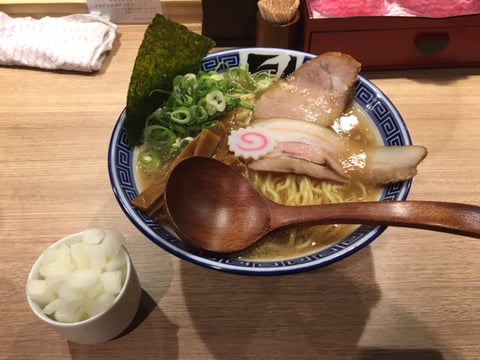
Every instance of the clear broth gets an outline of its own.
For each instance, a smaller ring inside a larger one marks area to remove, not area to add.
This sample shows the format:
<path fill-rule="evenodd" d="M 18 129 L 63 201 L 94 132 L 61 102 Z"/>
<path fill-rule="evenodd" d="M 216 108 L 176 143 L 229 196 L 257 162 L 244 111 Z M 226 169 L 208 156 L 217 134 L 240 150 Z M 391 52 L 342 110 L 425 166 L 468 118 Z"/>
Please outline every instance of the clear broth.
<path fill-rule="evenodd" d="M 241 252 L 232 254 L 231 257 L 245 260 L 264 261 L 272 261 L 304 256 L 324 249 L 342 240 L 356 229 L 357 225 L 320 225 L 301 228 L 277 231 L 271 234 L 249 248 Z M 340 137 L 354 140 L 361 144 L 368 145 L 382 145 L 381 137 L 372 121 L 364 111 L 354 103 L 349 110 L 333 124 L 332 128 Z M 344 185 L 332 185 L 332 191 L 338 191 L 343 194 L 347 194 L 341 202 L 379 200 L 383 188 L 363 185 L 361 188 L 356 180 Z M 135 167 L 135 178 L 139 191 L 143 190 L 153 181 L 164 173 L 168 164 L 153 171 L 145 171 L 137 165 Z M 134 153 L 135 164 L 138 164 L 137 157 L 142 148 L 137 148 Z"/>

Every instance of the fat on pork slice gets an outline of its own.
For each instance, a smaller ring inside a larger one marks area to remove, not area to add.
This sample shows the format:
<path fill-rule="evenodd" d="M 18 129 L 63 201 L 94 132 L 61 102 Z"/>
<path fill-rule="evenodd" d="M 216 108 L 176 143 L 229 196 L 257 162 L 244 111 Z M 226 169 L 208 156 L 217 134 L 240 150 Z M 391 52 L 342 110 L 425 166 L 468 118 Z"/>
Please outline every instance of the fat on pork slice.
<path fill-rule="evenodd" d="M 340 137 L 330 126 L 344 111 L 351 101 L 360 69 L 360 64 L 348 55 L 337 53 L 325 53 L 306 63 L 285 80 L 281 80 L 261 95 L 255 104 L 251 128 L 264 130 L 272 137 L 276 145 L 272 151 L 246 163 L 251 170 L 304 174 L 318 179 L 346 183 L 351 177 L 359 178 L 368 183 L 380 185 L 406 180 L 416 175 L 418 164 L 427 156 L 427 150 L 422 146 L 368 146 Z"/>

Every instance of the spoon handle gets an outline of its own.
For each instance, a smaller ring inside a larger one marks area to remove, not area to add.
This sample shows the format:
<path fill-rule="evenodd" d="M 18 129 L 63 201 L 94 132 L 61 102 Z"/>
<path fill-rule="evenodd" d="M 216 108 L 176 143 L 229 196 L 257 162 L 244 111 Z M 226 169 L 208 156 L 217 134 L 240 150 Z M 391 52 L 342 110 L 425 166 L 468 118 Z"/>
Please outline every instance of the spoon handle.
<path fill-rule="evenodd" d="M 274 222 L 282 226 L 307 224 L 364 224 L 394 226 L 414 228 L 444 232 L 472 237 L 480 239 L 480 206 L 446 202 L 426 201 L 385 201 L 380 202 L 343 203 L 339 204 L 294 207 L 275 205 L 273 211 Z"/>

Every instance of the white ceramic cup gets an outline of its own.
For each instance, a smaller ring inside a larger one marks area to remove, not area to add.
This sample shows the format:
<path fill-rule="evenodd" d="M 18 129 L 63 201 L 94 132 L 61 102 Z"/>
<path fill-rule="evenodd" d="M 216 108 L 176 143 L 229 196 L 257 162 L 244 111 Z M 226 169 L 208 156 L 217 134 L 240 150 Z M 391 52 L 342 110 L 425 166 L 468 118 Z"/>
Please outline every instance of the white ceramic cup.
<path fill-rule="evenodd" d="M 46 324 L 56 331 L 65 338 L 70 341 L 81 344 L 93 344 L 105 342 L 114 338 L 122 333 L 133 320 L 139 307 L 141 294 L 141 288 L 139 280 L 130 257 L 125 250 L 126 258 L 126 275 L 124 283 L 112 306 L 106 310 L 88 319 L 82 321 L 70 323 L 64 323 L 56 321 L 44 314 L 40 306 L 27 295 L 27 300 L 34 314 Z M 64 243 L 68 245 L 82 240 L 83 232 L 67 236 L 51 245 L 50 248 L 57 247 Z M 27 282 L 31 279 L 40 279 L 41 277 L 39 270 L 42 258 L 45 252 L 35 262 L 29 274 Z"/>

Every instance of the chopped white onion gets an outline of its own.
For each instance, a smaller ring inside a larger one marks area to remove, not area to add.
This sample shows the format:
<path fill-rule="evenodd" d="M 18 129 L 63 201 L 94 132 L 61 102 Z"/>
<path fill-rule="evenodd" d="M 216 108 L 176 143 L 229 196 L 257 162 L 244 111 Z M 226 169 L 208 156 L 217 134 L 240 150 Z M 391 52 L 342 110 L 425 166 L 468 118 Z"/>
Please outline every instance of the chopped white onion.
<path fill-rule="evenodd" d="M 124 267 L 125 263 L 125 255 L 123 251 L 119 251 L 115 257 L 108 260 L 108 261 L 105 266 L 105 271 L 112 271 L 120 269 Z"/>
<path fill-rule="evenodd" d="M 100 244 L 91 244 L 86 248 L 86 252 L 88 257 L 89 263 L 89 267 L 92 268 L 99 269 L 103 269 L 105 266 L 107 262 L 107 255 L 104 247 L 101 242 Z"/>
<path fill-rule="evenodd" d="M 105 292 L 105 290 L 101 281 L 98 281 L 94 286 L 87 290 L 85 298 L 89 300 L 95 299 L 104 294 Z"/>
<path fill-rule="evenodd" d="M 55 319 L 60 322 L 75 322 L 83 320 L 84 308 L 84 300 L 80 297 L 78 298 L 73 298 L 69 300 L 65 301 L 60 301 L 56 310 L 54 314 Z"/>
<path fill-rule="evenodd" d="M 47 286 L 55 293 L 59 291 L 59 290 L 65 283 L 70 277 L 71 273 L 66 273 L 58 275 L 52 276 L 46 278 Z"/>
<path fill-rule="evenodd" d="M 42 306 L 47 304 L 56 298 L 55 294 L 48 286 L 46 280 L 40 279 L 34 279 L 28 283 L 28 291 L 30 298 Z"/>
<path fill-rule="evenodd" d="M 61 301 L 59 298 L 56 298 L 49 303 L 43 308 L 43 312 L 47 315 L 51 315 L 55 313 L 57 310 Z"/>
<path fill-rule="evenodd" d="M 122 284 L 122 273 L 120 270 L 117 270 L 113 271 L 105 272 L 100 275 L 103 286 L 106 292 L 109 293 L 115 294 L 120 292 Z"/>
<path fill-rule="evenodd" d="M 101 272 L 99 269 L 80 269 L 71 273 L 70 277 L 68 280 L 68 286 L 84 290 L 87 290 L 92 287 L 98 282 Z"/>
<path fill-rule="evenodd" d="M 107 257 L 112 258 L 116 256 L 121 247 L 125 242 L 125 237 L 119 231 L 114 229 L 110 231 L 106 234 L 104 239 L 102 243 L 105 248 L 106 253 Z"/>
<path fill-rule="evenodd" d="M 112 306 L 115 300 L 115 295 L 110 293 L 106 293 L 101 295 L 96 298 L 91 300 L 86 303 L 85 309 L 89 317 L 93 316 L 108 309 L 108 308 Z"/>
<path fill-rule="evenodd" d="M 97 244 L 101 243 L 105 236 L 105 233 L 103 229 L 97 228 L 92 228 L 85 230 L 83 234 L 83 242 L 84 242 L 88 244 Z"/>
<path fill-rule="evenodd" d="M 123 246 L 125 239 L 123 235 L 115 229 L 105 233 L 102 229 L 93 228 L 84 231 L 82 241 L 68 245 L 63 244 L 55 248 L 48 249 L 44 254 L 39 268 L 40 278 L 36 279 L 31 279 L 27 285 L 27 292 L 30 298 L 40 306 L 45 314 L 60 322 L 74 322 L 84 320 L 111 307 L 123 285 L 126 263 L 126 254 Z"/>
<path fill-rule="evenodd" d="M 77 242 L 79 243 L 75 243 L 71 244 L 70 248 L 71 252 L 71 257 L 77 268 L 78 269 L 87 269 L 90 267 L 89 262 L 87 251 L 88 244 L 81 242 Z"/>
<path fill-rule="evenodd" d="M 47 278 L 72 272 L 75 268 L 75 267 L 71 260 L 70 256 L 63 258 L 58 258 L 52 262 L 44 263 L 40 266 L 39 271 L 41 275 L 45 278 Z"/>

